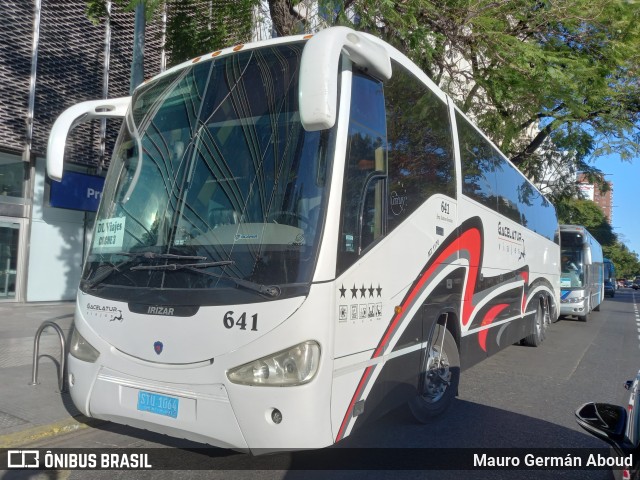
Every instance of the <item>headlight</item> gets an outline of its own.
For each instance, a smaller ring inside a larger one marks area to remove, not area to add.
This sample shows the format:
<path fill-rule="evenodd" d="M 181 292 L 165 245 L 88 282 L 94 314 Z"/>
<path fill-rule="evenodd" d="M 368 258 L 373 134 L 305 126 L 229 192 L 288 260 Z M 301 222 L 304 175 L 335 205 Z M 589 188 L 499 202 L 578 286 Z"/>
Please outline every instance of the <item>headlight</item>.
<path fill-rule="evenodd" d="M 232 383 L 256 386 L 293 386 L 307 383 L 312 380 L 318 369 L 320 357 L 320 345 L 314 341 L 307 341 L 290 348 L 229 370 L 226 374 Z"/>
<path fill-rule="evenodd" d="M 69 353 L 74 357 L 85 362 L 94 363 L 98 358 L 100 354 L 88 341 L 81 336 L 74 327 L 69 348 Z"/>
<path fill-rule="evenodd" d="M 585 297 L 571 297 L 573 298 L 563 299 L 562 298 L 561 303 L 578 303 L 582 302 L 587 298 Z"/>

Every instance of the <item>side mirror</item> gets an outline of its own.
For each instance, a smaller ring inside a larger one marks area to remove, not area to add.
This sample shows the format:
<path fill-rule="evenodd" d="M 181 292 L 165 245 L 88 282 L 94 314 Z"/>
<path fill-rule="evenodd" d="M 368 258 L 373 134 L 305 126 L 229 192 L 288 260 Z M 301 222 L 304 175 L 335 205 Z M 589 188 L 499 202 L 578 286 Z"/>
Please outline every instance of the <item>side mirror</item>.
<path fill-rule="evenodd" d="M 299 100 L 301 123 L 306 131 L 317 131 L 332 128 L 335 122 L 337 110 L 337 83 L 340 54 L 344 53 L 356 65 L 371 75 L 381 80 L 387 80 L 391 78 L 392 71 L 390 57 L 385 47 L 373 37 L 363 32 L 358 32 L 346 27 L 333 27 L 321 31 L 315 35 L 305 44 L 301 59 L 299 89 Z"/>
<path fill-rule="evenodd" d="M 595 403 L 591 402 L 583 405 L 575 413 L 577 423 L 584 429 L 591 434 L 603 440 L 613 446 L 616 451 L 621 455 L 628 455 L 634 448 L 625 437 L 628 416 L 625 408 L 621 406 L 604 403 Z"/>
<path fill-rule="evenodd" d="M 83 102 L 72 106 L 65 110 L 56 120 L 51 130 L 48 141 L 46 162 L 47 166 L 47 172 L 50 178 L 57 181 L 62 180 L 63 170 L 63 161 L 67 137 L 70 131 L 78 125 L 91 120 L 99 118 L 120 118 L 124 117 L 131 102 L 131 97 L 120 97 L 122 98 L 89 101 Z"/>

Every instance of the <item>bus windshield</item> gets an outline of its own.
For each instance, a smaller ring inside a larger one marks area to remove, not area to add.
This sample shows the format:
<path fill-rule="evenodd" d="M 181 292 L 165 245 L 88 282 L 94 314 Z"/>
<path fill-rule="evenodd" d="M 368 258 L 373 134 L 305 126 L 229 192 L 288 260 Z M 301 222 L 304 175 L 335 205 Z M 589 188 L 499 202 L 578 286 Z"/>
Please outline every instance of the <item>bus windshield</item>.
<path fill-rule="evenodd" d="M 561 287 L 568 287 L 579 288 L 584 286 L 584 278 L 582 256 L 582 247 L 572 247 L 568 248 L 562 248 L 561 257 Z"/>
<path fill-rule="evenodd" d="M 118 292 L 149 289 L 184 290 L 208 291 L 207 299 L 213 290 L 244 287 L 248 296 L 256 292 L 278 297 L 285 286 L 310 284 L 315 264 L 328 189 L 329 147 L 332 131 L 306 132 L 300 123 L 298 109 L 298 73 L 303 44 L 289 44 L 242 52 L 199 63 L 166 75 L 136 91 L 114 152 L 97 217 L 94 234 L 82 278 L 81 289 L 98 290 L 108 297 L 115 287 Z M 253 287 L 276 286 L 272 291 Z"/>

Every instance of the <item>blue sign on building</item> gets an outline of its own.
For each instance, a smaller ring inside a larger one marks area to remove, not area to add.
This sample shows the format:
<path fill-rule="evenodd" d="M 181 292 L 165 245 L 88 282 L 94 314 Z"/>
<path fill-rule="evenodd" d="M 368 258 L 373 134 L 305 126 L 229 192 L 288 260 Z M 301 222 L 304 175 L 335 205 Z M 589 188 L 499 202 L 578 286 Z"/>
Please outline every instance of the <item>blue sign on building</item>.
<path fill-rule="evenodd" d="M 72 172 L 65 172 L 61 182 L 52 181 L 50 185 L 50 206 L 60 208 L 88 211 L 97 211 L 104 184 L 104 178 L 102 177 Z"/>

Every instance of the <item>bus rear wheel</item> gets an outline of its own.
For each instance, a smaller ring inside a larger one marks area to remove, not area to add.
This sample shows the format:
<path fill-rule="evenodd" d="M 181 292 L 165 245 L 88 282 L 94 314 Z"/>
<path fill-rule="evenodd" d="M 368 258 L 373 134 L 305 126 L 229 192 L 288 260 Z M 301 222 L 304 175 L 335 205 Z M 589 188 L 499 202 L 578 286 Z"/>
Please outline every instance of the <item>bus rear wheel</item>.
<path fill-rule="evenodd" d="M 436 325 L 436 331 L 425 352 L 422 370 L 420 376 L 417 395 L 409 401 L 409 407 L 414 418 L 420 423 L 424 423 L 441 414 L 449 407 L 457 393 L 460 375 L 460 362 L 457 344 L 449 331 L 443 325 Z"/>
<path fill-rule="evenodd" d="M 546 336 L 546 331 L 547 323 L 545 320 L 546 316 L 543 307 L 542 303 L 538 303 L 536 311 L 534 320 L 533 331 L 531 334 L 524 338 L 524 344 L 530 346 L 537 347 L 542 344 Z"/>

